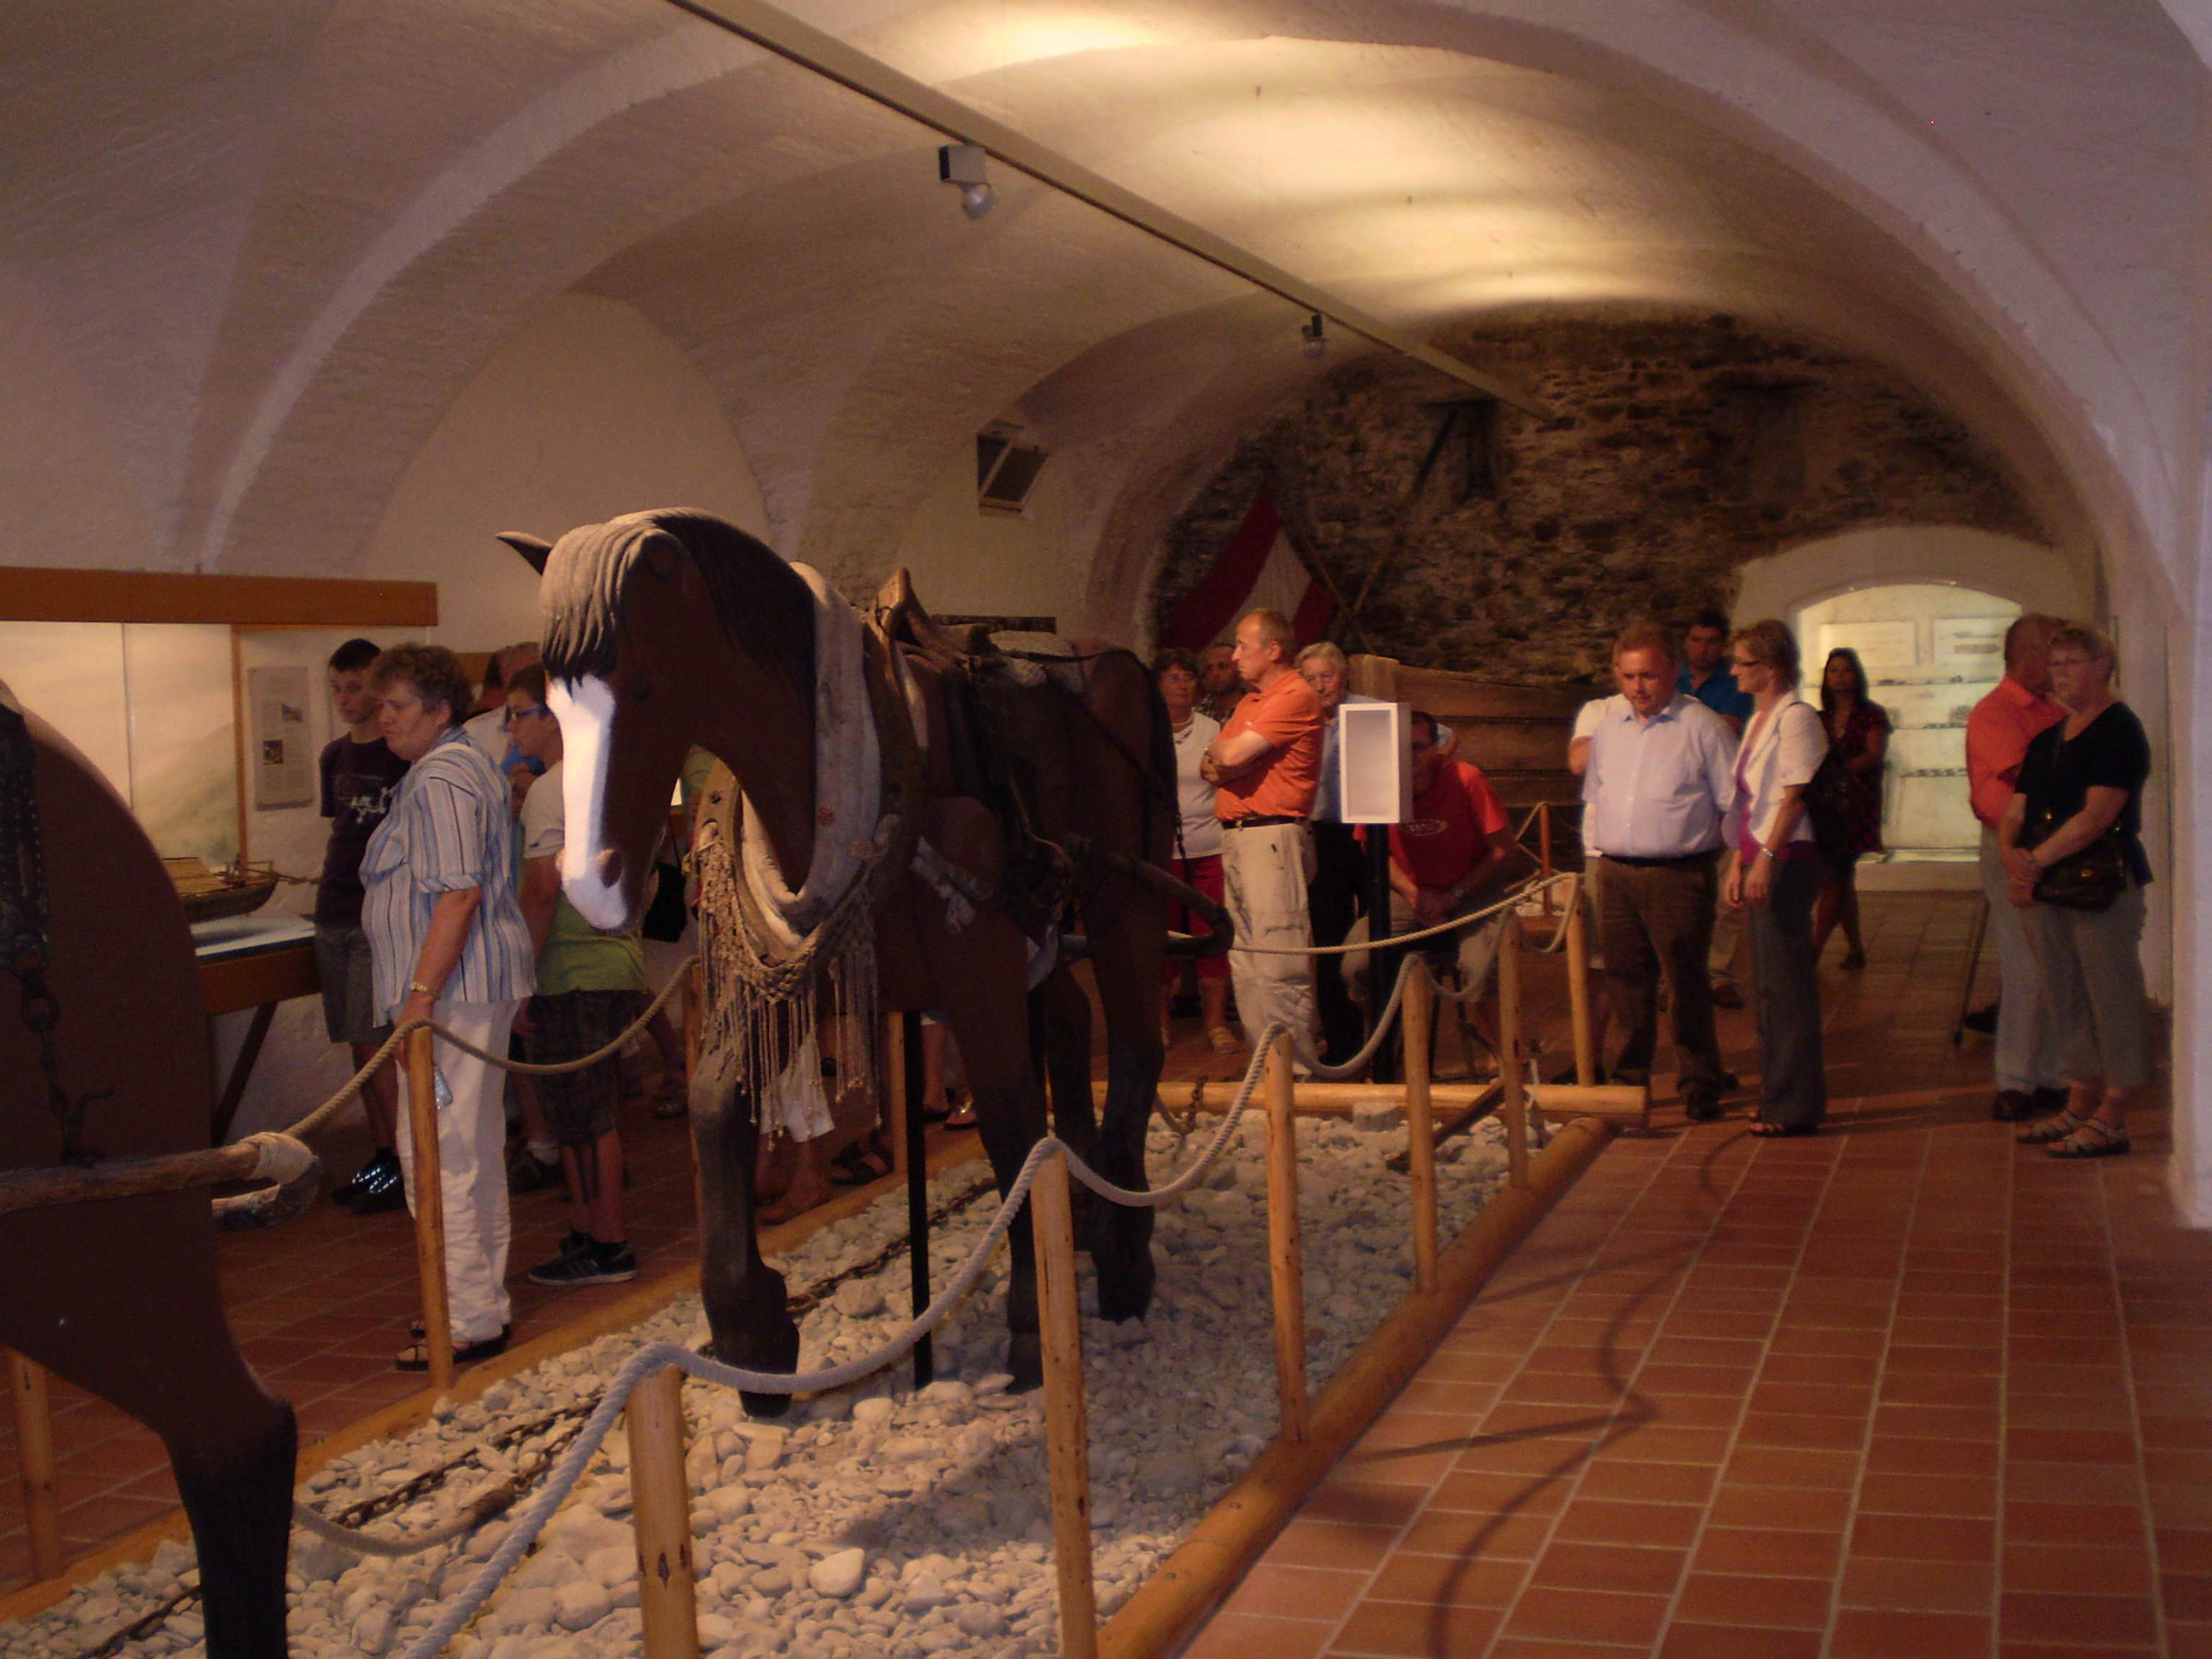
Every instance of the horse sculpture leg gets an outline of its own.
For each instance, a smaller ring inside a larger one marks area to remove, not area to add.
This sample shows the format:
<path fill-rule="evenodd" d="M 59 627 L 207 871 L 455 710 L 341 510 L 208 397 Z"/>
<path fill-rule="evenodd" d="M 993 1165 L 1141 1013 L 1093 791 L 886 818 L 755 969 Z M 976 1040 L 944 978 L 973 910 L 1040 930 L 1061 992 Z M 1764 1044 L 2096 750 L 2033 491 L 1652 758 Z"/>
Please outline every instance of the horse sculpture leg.
<path fill-rule="evenodd" d="M 240 1357 L 222 1310 L 215 1275 L 215 1237 L 205 1192 L 183 1192 L 11 1216 L 0 1222 L 0 1249 L 11 1262 L 68 1260 L 70 1273 L 25 1272 L 10 1275 L 0 1340 L 147 1424 L 165 1443 L 196 1541 L 201 1566 L 207 1650 L 212 1659 L 283 1659 L 286 1650 L 285 1581 L 296 1434 L 291 1407 L 267 1394 Z M 91 1285 L 128 1304 L 128 1319 L 88 1317 L 81 1294 Z"/>
<path fill-rule="evenodd" d="M 736 1084 L 732 1056 L 702 1054 L 695 1072 L 690 1102 L 702 1241 L 701 1293 L 716 1357 L 727 1364 L 757 1370 L 789 1372 L 796 1369 L 799 1344 L 798 1326 L 787 1312 L 787 1281 L 763 1260 L 757 1247 L 754 1182 L 759 1134 L 757 1115 Z M 747 1411 L 757 1417 L 780 1417 L 790 1408 L 791 1395 L 744 1391 L 740 1395 Z"/>
<path fill-rule="evenodd" d="M 1120 927 L 1093 935 L 1091 963 L 1105 1016 L 1108 1036 L 1108 1097 L 1098 1133 L 1097 1167 L 1109 1179 L 1130 1188 L 1146 1188 L 1146 1137 L 1165 1055 L 1157 1018 L 1164 926 L 1149 926 L 1157 901 L 1146 891 L 1128 896 Z M 1156 1275 L 1150 1247 L 1155 1213 L 1151 1208 L 1100 1204 L 1090 1235 L 1102 1317 L 1113 1322 L 1145 1317 L 1150 1307 Z"/>

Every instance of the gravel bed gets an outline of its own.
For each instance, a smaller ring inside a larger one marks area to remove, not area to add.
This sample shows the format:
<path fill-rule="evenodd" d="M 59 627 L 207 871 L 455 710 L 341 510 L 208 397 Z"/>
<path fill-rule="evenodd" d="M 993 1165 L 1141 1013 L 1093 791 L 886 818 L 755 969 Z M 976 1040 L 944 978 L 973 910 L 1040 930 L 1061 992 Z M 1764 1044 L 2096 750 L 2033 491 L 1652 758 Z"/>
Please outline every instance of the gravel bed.
<path fill-rule="evenodd" d="M 702 1650 L 714 1659 L 942 1655 L 1016 1659 L 1058 1650 L 1040 1395 L 1008 1395 L 1003 1364 L 1004 1251 L 936 1342 L 939 1382 L 916 1394 L 908 1364 L 837 1393 L 801 1400 L 781 1423 L 750 1421 L 735 1394 L 691 1382 L 685 1389 Z M 1159 1212 L 1158 1293 L 1150 1319 L 1111 1327 L 1097 1319 L 1087 1258 L 1083 1267 L 1097 1588 L 1102 1617 L 1125 1601 L 1276 1432 L 1261 1123 L 1252 1113 L 1203 1188 Z M 304 1497 L 330 1515 L 472 1452 L 444 1485 L 373 1525 L 382 1530 L 427 1529 L 527 1463 L 566 1421 L 502 1449 L 490 1437 L 592 1400 L 641 1341 L 703 1342 L 699 1302 L 687 1296 L 634 1330 L 559 1357 L 440 1414 L 416 1431 L 343 1457 L 307 1480 Z M 1403 1297 L 1411 1277 L 1407 1182 L 1383 1164 L 1406 1141 L 1398 1113 L 1364 1109 L 1355 1118 L 1300 1121 L 1310 1382 L 1318 1389 Z M 624 1437 L 617 1428 L 538 1545 L 448 1650 L 459 1659 L 636 1655 L 641 1642 Z M 295 1529 L 289 1629 L 298 1656 L 397 1655 L 419 1636 L 507 1534 L 504 1519 L 464 1541 L 401 1559 L 362 1559 Z M 149 1565 L 106 1573 L 33 1620 L 0 1627 L 0 1659 L 77 1659 L 195 1581 L 191 1549 L 172 1542 Z M 866 1352 L 899 1329 L 909 1285 L 902 1251 L 877 1275 L 845 1283 L 801 1321 L 803 1369 Z M 904 1231 L 904 1195 L 891 1194 L 860 1215 L 823 1229 L 777 1262 L 795 1291 L 873 1255 Z M 1442 1236 L 1454 1237 L 1504 1177 L 1498 1128 L 1488 1122 L 1441 1152 Z M 980 1235 L 993 1206 L 987 1196 L 939 1228 L 933 1242 L 933 1276 L 941 1284 Z M 203 1627 L 195 1605 L 122 1651 L 200 1659 Z M 1172 1173 L 1199 1146 L 1154 1127 L 1151 1167 Z M 932 1182 L 933 1204 L 958 1196 L 979 1179 L 973 1164 Z"/>

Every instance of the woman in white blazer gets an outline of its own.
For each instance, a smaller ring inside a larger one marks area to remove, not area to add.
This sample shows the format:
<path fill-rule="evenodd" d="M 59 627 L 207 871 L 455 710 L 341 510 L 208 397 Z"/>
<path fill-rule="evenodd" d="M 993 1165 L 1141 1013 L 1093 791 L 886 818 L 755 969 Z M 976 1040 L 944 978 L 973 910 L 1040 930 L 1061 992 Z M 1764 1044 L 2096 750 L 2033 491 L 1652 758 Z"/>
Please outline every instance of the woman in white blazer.
<path fill-rule="evenodd" d="M 1811 923 L 1822 872 L 1803 794 L 1829 748 L 1826 731 L 1819 712 L 1796 696 L 1801 660 L 1796 640 L 1784 623 L 1768 618 L 1747 626 L 1730 641 L 1732 675 L 1755 705 L 1738 750 L 1735 796 L 1725 825 L 1729 858 L 1724 891 L 1727 902 L 1747 910 L 1761 1061 L 1760 1104 L 1752 1133 L 1774 1137 L 1812 1134 L 1825 1117 L 1826 1097 L 1818 983 Z"/>

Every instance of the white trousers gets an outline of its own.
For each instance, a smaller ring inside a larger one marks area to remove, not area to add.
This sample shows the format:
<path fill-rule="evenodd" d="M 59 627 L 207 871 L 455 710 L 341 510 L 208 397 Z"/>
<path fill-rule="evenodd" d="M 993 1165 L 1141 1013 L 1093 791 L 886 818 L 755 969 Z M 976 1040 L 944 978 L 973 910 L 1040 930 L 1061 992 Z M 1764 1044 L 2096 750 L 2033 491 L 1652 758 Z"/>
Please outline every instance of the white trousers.
<path fill-rule="evenodd" d="M 1309 947 L 1312 942 L 1307 894 L 1315 864 L 1312 838 L 1303 823 L 1224 830 L 1224 895 L 1237 946 Z M 1229 957 L 1239 1018 L 1249 1039 L 1256 1043 L 1269 1024 L 1280 1020 L 1292 1028 L 1294 1046 L 1311 1050 L 1317 1027 L 1313 959 L 1310 956 L 1259 954 L 1232 947 Z"/>
<path fill-rule="evenodd" d="M 436 1108 L 450 1322 L 453 1342 L 459 1347 L 490 1339 L 508 1324 L 512 1310 L 505 1285 L 511 1232 L 505 1157 L 504 1071 L 436 1039 L 433 1046 L 434 1062 L 453 1098 L 450 1104 Z M 492 1004 L 440 1001 L 433 1006 L 433 1021 L 486 1051 L 504 1055 L 520 1000 Z M 410 1214 L 417 1206 L 410 1079 L 404 1062 L 398 1146 Z"/>

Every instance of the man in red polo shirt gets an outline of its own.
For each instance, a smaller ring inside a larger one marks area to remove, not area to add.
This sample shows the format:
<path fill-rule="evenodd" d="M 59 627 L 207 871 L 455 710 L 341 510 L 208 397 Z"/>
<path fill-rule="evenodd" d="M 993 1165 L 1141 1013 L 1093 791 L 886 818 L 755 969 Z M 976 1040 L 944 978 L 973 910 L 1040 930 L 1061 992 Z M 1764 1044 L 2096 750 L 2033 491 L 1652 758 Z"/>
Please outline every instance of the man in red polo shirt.
<path fill-rule="evenodd" d="M 2014 1121 L 2057 1109 L 2068 1097 L 2062 1064 L 2064 1037 L 2045 1016 L 2040 970 L 2021 909 L 2010 902 L 2008 879 L 1995 834 L 2013 798 L 2018 773 L 2031 740 L 2065 716 L 2049 694 L 2048 648 L 2054 619 L 2029 612 L 2016 618 L 2005 635 L 2006 676 L 1971 712 L 1964 740 L 1972 809 L 1982 825 L 1979 873 L 1990 910 L 1990 931 L 1997 943 L 2001 986 L 1994 1058 L 1996 1089 L 1991 1115 L 2002 1121 Z"/>
<path fill-rule="evenodd" d="M 1508 817 L 1479 768 L 1446 757 L 1437 749 L 1437 721 L 1424 710 L 1411 714 L 1412 806 L 1408 820 L 1390 829 L 1391 934 L 1425 928 L 1495 903 L 1516 851 Z M 1426 947 L 1431 955 L 1455 952 L 1462 994 L 1472 994 L 1486 983 L 1494 964 L 1505 918 L 1503 913 L 1452 935 L 1440 935 Z M 1346 957 L 1346 977 L 1356 999 L 1367 1000 L 1370 957 L 1362 951 Z M 1346 943 L 1364 943 L 1370 934 L 1364 917 L 1348 934 Z M 1488 1037 L 1495 1023 L 1477 1020 Z"/>
<path fill-rule="evenodd" d="M 1316 866 L 1307 821 L 1318 785 L 1323 724 L 1319 698 L 1294 665 L 1295 637 L 1286 617 L 1270 609 L 1245 615 L 1235 631 L 1234 659 L 1240 676 L 1251 688 L 1206 751 L 1200 775 L 1217 787 L 1216 811 L 1223 823 L 1226 899 L 1237 947 L 1301 948 L 1311 945 L 1307 889 Z M 1229 955 L 1239 1016 L 1249 1042 L 1256 1042 L 1272 1022 L 1288 1024 L 1297 1045 L 1310 1052 L 1316 1028 L 1314 976 L 1310 956 L 1263 954 L 1234 947 Z"/>

